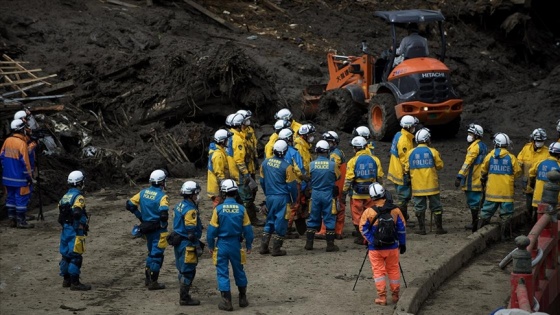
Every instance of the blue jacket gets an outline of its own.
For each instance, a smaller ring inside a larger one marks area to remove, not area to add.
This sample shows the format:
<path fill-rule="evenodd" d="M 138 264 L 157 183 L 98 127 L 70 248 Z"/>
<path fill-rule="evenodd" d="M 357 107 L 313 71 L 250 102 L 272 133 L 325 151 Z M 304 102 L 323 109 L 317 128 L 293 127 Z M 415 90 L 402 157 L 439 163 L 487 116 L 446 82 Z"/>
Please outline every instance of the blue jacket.
<path fill-rule="evenodd" d="M 161 187 L 153 186 L 142 190 L 137 194 L 127 201 L 140 209 L 142 221 L 160 221 L 160 212 L 169 210 L 168 201 L 168 197 Z"/>
<path fill-rule="evenodd" d="M 88 222 L 88 216 L 87 218 L 85 199 L 80 189 L 76 188 L 70 188 L 64 196 L 60 199 L 59 204 L 59 208 L 67 204 L 71 205 L 73 213 L 82 210 L 81 215 L 79 219 L 74 219 L 72 225 L 75 230 L 79 230 L 78 229 L 80 225 L 85 226 Z"/>
<path fill-rule="evenodd" d="M 328 159 L 327 157 L 319 156 L 318 158 L 310 163 L 310 169 L 311 183 L 312 193 L 319 192 L 324 192 L 332 194 L 335 182 L 338 178 L 340 174 L 337 167 L 335 162 Z"/>
<path fill-rule="evenodd" d="M 292 202 L 295 202 L 297 198 L 297 184 L 295 172 L 293 170 L 293 166 L 284 160 L 283 160 L 275 156 L 264 160 L 261 166 L 260 177 L 260 183 L 265 196 L 272 195 L 285 195 L 291 197 Z"/>
<path fill-rule="evenodd" d="M 246 243 L 246 247 L 249 251 L 252 247 L 254 236 L 249 217 L 244 206 L 236 202 L 234 198 L 231 197 L 227 197 L 222 204 L 218 205 L 213 211 L 212 217 L 207 232 L 207 241 L 210 249 L 215 249 L 215 240 L 216 238 L 220 239 L 235 238 L 240 241 L 244 238 Z"/>
<path fill-rule="evenodd" d="M 187 240 L 187 246 L 196 246 L 198 242 L 202 235 L 202 225 L 197 207 L 192 201 L 188 200 L 183 200 L 174 207 L 173 230 L 185 238 L 192 234 L 196 237 L 196 241 L 192 242 L 189 240 Z"/>

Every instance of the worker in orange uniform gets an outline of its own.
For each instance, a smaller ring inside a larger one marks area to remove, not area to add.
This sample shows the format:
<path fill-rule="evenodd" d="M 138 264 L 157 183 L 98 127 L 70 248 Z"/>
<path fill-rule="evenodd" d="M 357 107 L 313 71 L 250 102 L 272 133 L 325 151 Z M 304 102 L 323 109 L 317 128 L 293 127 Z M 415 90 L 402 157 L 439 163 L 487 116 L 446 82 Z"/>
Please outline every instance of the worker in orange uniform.
<path fill-rule="evenodd" d="M 275 132 L 271 134 L 267 143 L 265 146 L 265 158 L 269 158 L 273 157 L 273 147 L 275 143 L 278 139 L 278 135 L 281 130 L 285 128 L 290 128 L 291 124 L 290 122 L 285 120 L 280 119 L 274 124 L 274 128 Z"/>
<path fill-rule="evenodd" d="M 426 236 L 425 219 L 425 213 L 429 205 L 431 213 L 435 216 L 436 226 L 437 227 L 436 234 L 446 234 L 447 232 L 442 226 L 442 209 L 439 186 L 439 180 L 437 172 L 443 168 L 444 164 L 438 151 L 430 146 L 431 142 L 431 135 L 428 128 L 422 128 L 415 133 L 415 140 L 418 146 L 408 152 L 407 159 L 404 170 L 405 174 L 409 174 L 415 213 L 419 223 L 419 230 L 414 233 Z"/>
<path fill-rule="evenodd" d="M 375 304 L 382 305 L 387 305 L 386 276 L 389 278 L 390 289 L 392 293 L 392 300 L 393 304 L 397 303 L 399 299 L 400 285 L 399 260 L 399 255 L 406 253 L 406 225 L 404 217 L 399 208 L 387 199 L 384 187 L 378 183 L 372 183 L 369 187 L 369 194 L 372 200 L 371 207 L 365 210 L 360 220 L 360 231 L 367 242 L 369 259 L 372 267 L 373 274 L 378 296 L 375 300 Z"/>
<path fill-rule="evenodd" d="M 531 133 L 529 142 L 524 145 L 524 146 L 517 156 L 517 158 L 522 170 L 522 180 L 523 190 L 526 197 L 526 205 L 527 215 L 531 220 L 536 218 L 536 209 L 532 208 L 533 189 L 528 184 L 529 172 L 532 166 L 545 159 L 549 156 L 548 151 L 544 144 L 547 139 L 547 135 L 544 129 L 538 128 Z"/>
<path fill-rule="evenodd" d="M 352 216 L 352 221 L 357 233 L 354 243 L 359 244 L 363 244 L 364 240 L 359 228 L 360 219 L 365 209 L 369 207 L 371 202 L 369 192 L 369 186 L 374 182 L 381 182 L 384 175 L 382 166 L 378 158 L 372 155 L 367 147 L 367 142 L 365 138 L 358 136 L 352 139 L 351 143 L 356 154 L 348 161 L 342 199 L 344 202 L 351 188 L 352 190 L 351 202 Z"/>
<path fill-rule="evenodd" d="M 542 197 L 545 183 L 550 181 L 549 180 L 546 174 L 550 171 L 555 170 L 560 170 L 560 142 L 553 142 L 548 149 L 550 156 L 544 160 L 537 163 L 530 169 L 529 174 L 529 184 L 534 190 L 532 205 L 534 208 L 538 207 L 538 204 L 542 202 Z M 536 221 L 536 215 L 533 219 L 533 225 Z M 559 193 L 558 204 L 560 204 L 560 195 Z"/>
<path fill-rule="evenodd" d="M 229 137 L 231 137 L 231 133 L 224 129 L 220 129 L 214 133 L 214 149 L 209 152 L 207 168 L 208 169 L 207 173 L 208 177 L 207 182 L 207 193 L 213 203 L 214 208 L 222 202 L 219 185 L 222 180 L 231 178 L 227 157 L 226 149 Z"/>

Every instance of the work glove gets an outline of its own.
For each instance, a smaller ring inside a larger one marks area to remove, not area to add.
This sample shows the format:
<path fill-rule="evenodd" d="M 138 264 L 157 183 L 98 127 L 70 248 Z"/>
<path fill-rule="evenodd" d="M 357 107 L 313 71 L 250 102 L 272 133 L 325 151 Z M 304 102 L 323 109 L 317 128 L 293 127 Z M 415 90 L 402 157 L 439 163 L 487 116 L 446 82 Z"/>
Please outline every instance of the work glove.
<path fill-rule="evenodd" d="M 406 251 L 406 246 L 405 244 L 401 244 L 400 246 L 399 244 L 399 251 L 401 255 L 405 253 Z"/>
<path fill-rule="evenodd" d="M 462 181 L 461 177 L 457 177 L 455 180 L 454 185 L 456 188 L 460 187 L 461 183 L 461 179 Z"/>

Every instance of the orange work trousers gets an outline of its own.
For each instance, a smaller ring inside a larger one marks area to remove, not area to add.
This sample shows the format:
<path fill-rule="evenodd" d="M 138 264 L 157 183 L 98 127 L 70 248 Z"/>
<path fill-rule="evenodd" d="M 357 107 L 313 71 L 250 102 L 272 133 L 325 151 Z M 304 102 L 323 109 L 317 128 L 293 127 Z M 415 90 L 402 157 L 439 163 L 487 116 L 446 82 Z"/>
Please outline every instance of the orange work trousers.
<path fill-rule="evenodd" d="M 340 205 L 337 214 L 336 219 L 335 230 L 335 234 L 340 235 L 342 235 L 345 221 L 345 211 L 346 207 L 345 204 L 340 202 L 340 199 L 338 199 L 339 205 Z M 325 223 L 323 223 L 319 232 L 316 233 L 316 235 L 325 235 L 326 233 L 326 228 L 324 224 Z"/>
<path fill-rule="evenodd" d="M 352 197 L 351 201 L 352 221 L 353 225 L 358 226 L 359 226 L 361 217 L 363 213 L 365 210 L 373 205 L 373 200 L 369 199 L 371 198 L 365 199 L 353 199 Z"/>
<path fill-rule="evenodd" d="M 377 291 L 379 297 L 386 297 L 387 293 L 386 288 L 386 275 L 388 276 L 390 285 L 391 292 L 399 293 L 400 287 L 399 258 L 399 248 L 394 249 L 374 250 L 369 250 L 369 258 L 372 268 L 373 276 Z"/>

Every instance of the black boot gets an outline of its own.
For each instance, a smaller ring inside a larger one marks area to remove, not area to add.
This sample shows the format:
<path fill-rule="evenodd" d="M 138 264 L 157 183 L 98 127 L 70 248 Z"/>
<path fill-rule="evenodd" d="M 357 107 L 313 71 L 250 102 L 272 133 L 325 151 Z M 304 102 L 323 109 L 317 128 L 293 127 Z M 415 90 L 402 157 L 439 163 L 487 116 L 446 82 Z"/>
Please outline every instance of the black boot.
<path fill-rule="evenodd" d="M 479 218 L 478 221 L 477 228 L 478 230 L 482 228 L 484 226 L 488 224 L 489 224 L 491 219 Z"/>
<path fill-rule="evenodd" d="M 337 247 L 335 244 L 335 236 L 336 238 L 335 231 L 333 230 L 327 230 L 326 233 L 326 241 L 327 243 L 326 252 L 332 252 L 339 251 L 338 245 Z"/>
<path fill-rule="evenodd" d="M 150 278 L 150 269 L 147 267 L 145 267 L 145 284 L 146 288 L 150 283 L 151 281 Z"/>
<path fill-rule="evenodd" d="M 471 220 L 472 218 L 471 229 L 472 233 L 476 232 L 478 228 L 478 214 L 479 210 L 477 209 L 471 209 Z"/>
<path fill-rule="evenodd" d="M 262 255 L 269 254 L 270 252 L 269 245 L 271 237 L 271 235 L 267 233 L 263 233 L 261 240 L 260 251 L 258 252 Z"/>
<path fill-rule="evenodd" d="M 357 225 L 354 225 L 355 230 L 351 232 L 351 234 L 354 238 L 355 237 L 361 234 L 359 231 L 359 229 Z"/>
<path fill-rule="evenodd" d="M 11 207 L 7 207 L 6 206 L 9 220 L 9 227 L 12 228 L 16 228 L 17 226 L 17 218 L 16 209 Z"/>
<path fill-rule="evenodd" d="M 158 283 L 159 273 L 160 272 L 155 272 L 151 271 L 150 274 L 150 283 L 148 286 L 148 290 L 158 290 L 165 289 L 165 285 L 163 284 Z"/>
<path fill-rule="evenodd" d="M 180 305 L 184 305 L 191 306 L 200 305 L 200 301 L 192 298 L 189 293 L 190 289 L 190 287 L 192 286 L 181 283 L 180 286 Z"/>
<path fill-rule="evenodd" d="M 501 229 L 501 239 L 504 240 L 508 240 L 512 238 L 511 223 L 511 219 L 509 218 L 504 220 L 503 220 L 500 227 Z"/>
<path fill-rule="evenodd" d="M 81 283 L 79 280 L 79 276 L 71 276 L 70 279 L 71 281 L 70 290 L 75 291 L 86 291 L 91 289 L 91 285 Z"/>
<path fill-rule="evenodd" d="M 419 225 L 418 226 L 418 230 L 417 230 L 413 233 L 421 235 L 426 235 L 425 218 L 425 212 L 421 212 L 423 213 L 417 213 L 416 216 L 418 220 Z"/>
<path fill-rule="evenodd" d="M 252 226 L 259 227 L 261 227 L 265 225 L 264 221 L 258 219 L 257 214 L 257 210 L 255 205 L 254 202 L 248 202 L 244 204 L 246 208 L 250 221 Z"/>
<path fill-rule="evenodd" d="M 71 279 L 70 275 L 64 275 L 63 284 L 62 282 L 62 287 L 66 288 L 67 287 L 71 287 Z"/>
<path fill-rule="evenodd" d="M 221 294 L 222 300 L 219 304 L 218 306 L 220 310 L 231 311 L 233 311 L 231 292 L 232 291 L 221 291 Z"/>
<path fill-rule="evenodd" d="M 31 224 L 26 221 L 26 217 L 25 213 L 18 213 L 17 216 L 17 228 L 23 229 L 27 229 L 34 228 L 34 224 Z"/>
<path fill-rule="evenodd" d="M 439 214 L 435 214 L 436 228 L 436 234 L 447 234 L 447 232 L 442 226 L 442 215 L 440 212 Z"/>
<path fill-rule="evenodd" d="M 399 205 L 399 209 L 400 209 L 406 222 L 406 227 L 414 228 L 416 226 L 415 223 L 410 220 L 409 219 L 409 215 L 407 209 L 408 202 L 403 204 Z"/>
<path fill-rule="evenodd" d="M 364 239 L 361 233 L 360 234 L 359 226 L 355 225 L 354 226 L 356 231 L 356 235 L 357 235 L 354 241 L 355 244 L 362 245 L 364 244 Z"/>
<path fill-rule="evenodd" d="M 246 294 L 247 287 L 238 287 L 239 293 L 239 306 L 242 307 L 247 307 L 249 304 Z"/>
<path fill-rule="evenodd" d="M 281 249 L 281 248 L 283 244 L 283 238 L 279 237 L 280 236 L 275 236 L 273 243 L 273 247 L 272 249 L 271 256 L 283 256 L 287 254 L 287 252 L 286 251 Z"/>
<path fill-rule="evenodd" d="M 313 229 L 308 229 L 306 232 L 306 243 L 304 248 L 307 250 L 312 250 L 313 248 L 314 239 L 316 231 Z"/>

